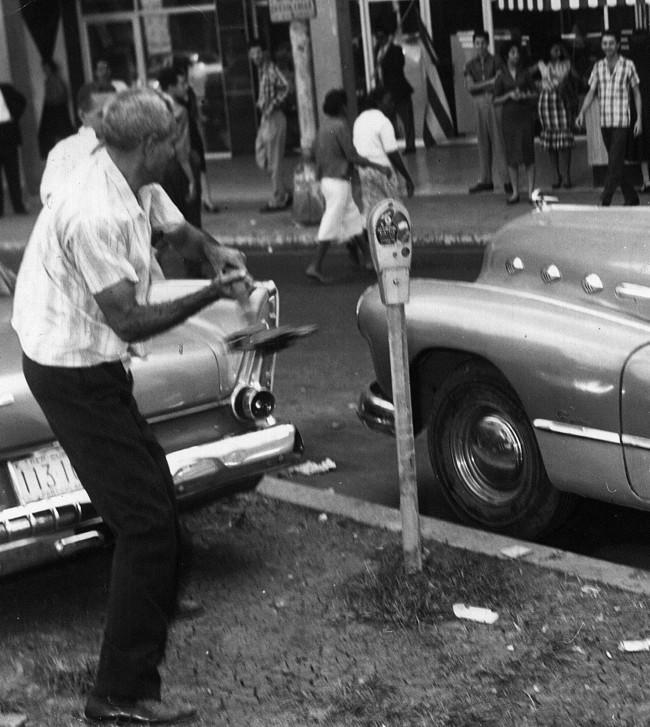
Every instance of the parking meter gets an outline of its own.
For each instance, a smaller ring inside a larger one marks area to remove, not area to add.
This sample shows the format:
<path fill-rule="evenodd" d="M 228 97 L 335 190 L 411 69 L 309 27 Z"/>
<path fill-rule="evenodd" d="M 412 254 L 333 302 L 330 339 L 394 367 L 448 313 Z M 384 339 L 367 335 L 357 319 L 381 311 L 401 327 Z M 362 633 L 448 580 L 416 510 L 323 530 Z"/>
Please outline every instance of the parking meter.
<path fill-rule="evenodd" d="M 387 328 L 390 357 L 392 389 L 400 491 L 400 508 L 402 519 L 402 537 L 406 572 L 422 571 L 422 567 L 415 459 L 415 451 L 410 386 L 405 305 L 409 298 L 409 278 L 412 254 L 412 242 L 411 223 L 408 212 L 402 203 L 390 198 L 377 203 L 369 213 L 367 222 L 371 254 L 378 279 L 381 298 L 386 308 Z"/>
<path fill-rule="evenodd" d="M 377 274 L 382 302 L 386 305 L 402 304 L 408 302 L 409 294 L 409 278 L 412 255 L 412 240 L 410 216 L 404 205 L 397 200 L 389 198 L 378 202 L 371 210 L 368 216 L 368 230 L 371 256 Z"/>

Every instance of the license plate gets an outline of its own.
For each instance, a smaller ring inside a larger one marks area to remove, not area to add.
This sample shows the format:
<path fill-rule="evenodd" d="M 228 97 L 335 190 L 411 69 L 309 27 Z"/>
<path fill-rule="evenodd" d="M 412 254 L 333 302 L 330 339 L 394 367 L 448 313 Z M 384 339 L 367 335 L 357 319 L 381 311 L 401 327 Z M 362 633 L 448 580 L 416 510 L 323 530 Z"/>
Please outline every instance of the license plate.
<path fill-rule="evenodd" d="M 42 450 L 26 458 L 9 462 L 8 466 L 15 492 L 21 505 L 27 504 L 51 497 L 66 494 L 83 488 L 67 456 L 60 446 L 53 446 Z"/>

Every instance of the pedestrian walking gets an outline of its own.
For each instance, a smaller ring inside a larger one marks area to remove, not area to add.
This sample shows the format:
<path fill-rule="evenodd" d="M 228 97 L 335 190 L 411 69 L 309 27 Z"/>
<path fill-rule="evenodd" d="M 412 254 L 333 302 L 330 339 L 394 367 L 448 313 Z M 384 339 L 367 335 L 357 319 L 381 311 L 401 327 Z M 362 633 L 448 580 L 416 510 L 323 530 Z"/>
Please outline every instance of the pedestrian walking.
<path fill-rule="evenodd" d="M 386 26 L 377 29 L 376 34 L 375 65 L 376 71 L 376 85 L 383 87 L 390 92 L 394 102 L 394 110 L 390 120 L 394 123 L 397 116 L 401 120 L 404 131 L 405 145 L 405 154 L 415 153 L 415 133 L 413 105 L 412 100 L 413 88 L 407 79 L 404 72 L 405 61 L 403 49 L 394 42 L 394 28 Z"/>
<path fill-rule="evenodd" d="M 255 145 L 256 160 L 259 167 L 269 173 L 271 178 L 271 198 L 259 211 L 264 212 L 274 212 L 288 208 L 292 201 L 292 193 L 287 189 L 283 176 L 283 166 L 286 142 L 287 120 L 283 107 L 290 90 L 289 82 L 271 58 L 260 39 L 253 39 L 249 44 L 249 58 L 257 69 L 259 88 L 257 106 L 261 114 Z"/>
<path fill-rule="evenodd" d="M 203 210 L 214 213 L 219 211 L 218 206 L 213 202 L 210 187 L 209 179 L 207 175 L 206 152 L 206 145 L 197 95 L 192 85 L 190 74 L 191 62 L 187 57 L 176 57 L 173 62 L 173 66 L 180 75 L 184 76 L 187 86 L 187 91 L 185 97 L 179 97 L 178 101 L 187 109 L 189 123 L 190 163 L 194 172 L 195 179 L 198 180 L 198 192 L 201 199 L 201 205 Z"/>
<path fill-rule="evenodd" d="M 584 115 L 598 93 L 599 100 L 601 133 L 609 156 L 606 176 L 600 202 L 602 206 L 610 206 L 615 190 L 620 186 L 624 199 L 624 204 L 630 206 L 639 205 L 639 196 L 625 174 L 625 157 L 631 121 L 631 116 L 629 96 L 631 91 L 634 99 L 636 115 L 633 131 L 635 137 L 640 136 L 643 128 L 642 119 L 642 102 L 637 71 L 632 61 L 620 55 L 620 40 L 618 34 L 608 29 L 601 34 L 601 48 L 605 56 L 594 65 L 589 81 L 589 87 L 576 121 L 581 128 L 584 124 Z"/>
<path fill-rule="evenodd" d="M 489 34 L 485 31 L 478 31 L 473 34 L 474 57 L 466 64 L 464 72 L 465 86 L 472 97 L 476 115 L 477 140 L 479 156 L 479 180 L 468 189 L 470 194 L 493 190 L 493 165 L 497 169 L 506 193 L 511 194 L 512 192 L 504 156 L 501 130 L 493 102 L 495 80 L 498 74 L 504 70 L 504 65 L 500 58 L 496 57 L 489 52 Z"/>
<path fill-rule="evenodd" d="M 514 204 L 520 201 L 519 182 L 519 166 L 524 165 L 527 181 L 528 199 L 532 201 L 532 194 L 535 180 L 534 123 L 535 103 L 537 96 L 531 75 L 522 65 L 520 45 L 516 42 L 512 41 L 507 44 L 505 49 L 507 61 L 505 71 L 496 77 L 494 91 L 494 105 L 503 105 L 502 124 L 506 158 L 512 191 L 511 196 L 507 198 L 507 204 Z"/>
<path fill-rule="evenodd" d="M 394 109 L 394 101 L 390 91 L 381 87 L 376 87 L 369 95 L 367 104 L 368 108 L 360 113 L 353 125 L 353 143 L 357 153 L 378 165 L 379 168 L 368 166 L 358 168 L 363 218 L 367 219 L 369 213 L 376 203 L 386 198 L 400 198 L 402 194 L 397 173 L 403 178 L 407 196 L 411 197 L 414 192 L 414 184 L 410 174 L 400 154 L 393 126 L 390 119 Z M 372 268 L 367 241 L 365 240 L 361 251 L 366 267 Z M 391 173 L 386 175 L 385 168 L 390 169 Z"/>
<path fill-rule="evenodd" d="M 318 132 L 315 144 L 315 155 L 318 175 L 325 204 L 325 208 L 318 231 L 318 249 L 314 258 L 305 271 L 307 276 L 321 283 L 332 282 L 322 272 L 323 263 L 330 245 L 334 243 L 345 243 L 365 234 L 365 220 L 352 197 L 351 177 L 353 165 L 361 167 L 371 167 L 386 174 L 390 173 L 390 167 L 372 161 L 358 154 L 353 144 L 350 130 L 347 120 L 347 97 L 344 89 L 333 89 L 326 94 L 323 105 L 325 118 Z M 364 246 L 362 242 L 353 242 L 354 247 Z"/>
<path fill-rule="evenodd" d="M 22 138 L 19 121 L 26 107 L 26 98 L 9 83 L 0 83 L 0 174 L 4 171 L 6 181 L 14 212 L 18 214 L 28 214 L 23 201 L 21 182 L 18 150 L 22 143 Z M 3 185 L 0 179 L 0 217 L 4 216 L 4 200 Z"/>
<path fill-rule="evenodd" d="M 74 130 L 70 117 L 68 88 L 60 74 L 58 64 L 51 59 L 44 59 L 42 65 L 45 77 L 44 101 L 38 133 L 39 152 L 42 159 L 46 159 L 49 152 L 57 142 L 72 134 Z"/>
<path fill-rule="evenodd" d="M 574 82 L 574 72 L 564 46 L 558 41 L 550 46 L 548 62 L 539 61 L 538 68 L 541 78 L 541 89 L 538 100 L 538 111 L 541 128 L 540 140 L 543 147 L 549 154 L 556 177 L 551 187 L 555 189 L 560 187 L 571 188 L 571 163 L 572 149 L 575 144 L 573 130 L 576 108 L 578 100 Z"/>
<path fill-rule="evenodd" d="M 40 185 L 40 197 L 43 205 L 51 207 L 55 196 L 65 193 L 66 186 L 78 165 L 87 159 L 99 145 L 100 139 L 103 107 L 115 94 L 96 92 L 92 83 L 82 85 L 77 95 L 77 112 L 81 122 L 79 130 L 61 141 L 49 152 Z"/>
<path fill-rule="evenodd" d="M 192 716 L 193 708 L 161 699 L 161 683 L 158 667 L 164 656 L 169 621 L 173 617 L 179 571 L 179 524 L 172 480 L 164 452 L 140 413 L 132 394 L 132 377 L 127 366 L 131 357 L 146 355 L 148 338 L 169 329 L 221 297 L 235 298 L 236 289 L 248 281 L 240 253 L 217 246 L 207 235 L 187 223 L 157 183 L 173 150 L 174 118 L 162 96 L 151 89 L 137 89 L 118 94 L 106 107 L 102 124 L 105 145 L 76 169 L 69 194 L 55 199 L 53 208 L 41 211 L 27 245 L 17 279 L 12 322 L 23 348 L 23 375 L 89 495 L 95 509 L 113 533 L 115 542 L 105 628 L 95 682 L 84 708 L 88 720 L 167 724 Z M 161 275 L 151 248 L 152 231 L 161 230 L 188 256 L 214 259 L 218 271 L 215 278 L 193 294 L 155 305 L 147 304 L 151 281 Z"/>
<path fill-rule="evenodd" d="M 162 185 L 166 192 L 188 222 L 197 227 L 201 226 L 200 170 L 191 161 L 190 123 L 188 111 L 186 107 L 188 86 L 187 77 L 182 71 L 173 66 L 164 68 L 158 76 L 161 92 L 168 94 L 176 124 L 176 131 L 174 139 L 174 154 L 168 162 Z"/>

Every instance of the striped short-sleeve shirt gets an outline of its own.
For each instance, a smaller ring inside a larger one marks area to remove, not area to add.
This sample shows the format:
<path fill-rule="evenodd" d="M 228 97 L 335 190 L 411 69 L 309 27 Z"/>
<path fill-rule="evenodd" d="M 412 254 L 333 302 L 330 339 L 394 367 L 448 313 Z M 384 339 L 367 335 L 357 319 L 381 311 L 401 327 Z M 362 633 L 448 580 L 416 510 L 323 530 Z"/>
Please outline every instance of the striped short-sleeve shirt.
<path fill-rule="evenodd" d="M 620 55 L 612 73 L 610 72 L 606 59 L 598 60 L 593 69 L 589 81 L 590 87 L 596 81 L 600 108 L 600 127 L 625 127 L 630 125 L 631 118 L 630 114 L 629 91 L 639 85 L 639 79 L 634 62 Z"/>
<path fill-rule="evenodd" d="M 12 323 L 26 356 L 43 365 L 70 367 L 84 367 L 125 359 L 132 355 L 146 355 L 144 344 L 126 344 L 109 326 L 93 296 L 125 279 L 134 283 L 137 304 L 146 304 L 152 279 L 163 277 L 151 244 L 152 229 L 164 229 L 181 223 L 184 218 L 159 185 L 146 185 L 135 195 L 105 149 L 100 149 L 77 169 L 64 195 L 56 199 L 51 209 L 45 208 L 41 211 L 29 240 L 19 272 L 15 290 Z"/>

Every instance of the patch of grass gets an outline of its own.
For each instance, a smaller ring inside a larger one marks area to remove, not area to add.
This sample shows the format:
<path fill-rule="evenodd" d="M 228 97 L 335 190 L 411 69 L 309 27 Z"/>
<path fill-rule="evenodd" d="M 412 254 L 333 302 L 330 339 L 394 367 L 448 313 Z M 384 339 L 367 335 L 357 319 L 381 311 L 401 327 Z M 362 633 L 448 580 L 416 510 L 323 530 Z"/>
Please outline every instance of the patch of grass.
<path fill-rule="evenodd" d="M 324 725 L 337 725 L 344 724 L 348 727 L 429 727 L 435 724 L 434 718 L 435 710 L 429 705 L 409 703 L 407 699 L 403 698 L 395 688 L 382 680 L 379 674 L 375 673 L 366 679 L 355 679 L 341 685 L 339 691 L 335 694 L 324 721 Z"/>
<path fill-rule="evenodd" d="M 359 618 L 389 623 L 402 628 L 411 628 L 423 623 L 431 623 L 451 617 L 453 603 L 459 602 L 496 609 L 501 612 L 519 608 L 524 598 L 521 586 L 521 573 L 515 564 L 461 550 L 446 551 L 443 559 L 435 550 L 425 554 L 422 572 L 410 574 L 404 569 L 402 549 L 397 545 L 391 545 L 380 551 L 377 562 L 366 562 L 366 568 L 343 584 L 343 596 L 346 608 Z"/>
<path fill-rule="evenodd" d="M 59 653 L 49 653 L 41 656 L 34 666 L 33 679 L 47 691 L 51 696 L 75 696 L 86 694 L 90 691 L 93 685 L 96 668 L 96 661 L 88 657 L 77 656 L 70 658 Z"/>

